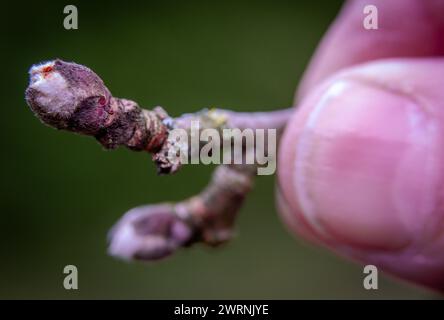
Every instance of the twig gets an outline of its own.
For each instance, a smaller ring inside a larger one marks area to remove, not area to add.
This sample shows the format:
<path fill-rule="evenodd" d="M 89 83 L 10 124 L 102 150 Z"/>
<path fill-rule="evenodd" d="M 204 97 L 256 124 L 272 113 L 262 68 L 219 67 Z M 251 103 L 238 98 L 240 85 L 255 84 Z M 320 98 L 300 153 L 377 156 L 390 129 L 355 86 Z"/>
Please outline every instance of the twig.
<path fill-rule="evenodd" d="M 241 113 L 220 109 L 205 109 L 195 114 L 186 114 L 174 119 L 169 116 L 163 108 L 157 107 L 152 110 L 141 109 L 135 101 L 113 97 L 100 78 L 91 70 L 83 65 L 56 60 L 34 66 L 30 69 L 30 84 L 26 91 L 26 101 L 36 115 L 46 124 L 55 128 L 95 137 L 107 149 L 113 149 L 119 146 L 124 146 L 135 151 L 146 151 L 152 153 L 159 173 L 163 174 L 176 172 L 182 164 L 179 157 L 169 157 L 170 152 L 178 147 L 170 136 L 170 132 L 175 129 L 191 130 L 192 121 L 196 119 L 201 125 L 201 129 L 212 128 L 219 130 L 226 128 L 276 129 L 281 132 L 292 110 L 288 109 L 273 112 Z M 221 165 L 216 169 L 208 186 L 200 194 L 185 201 L 175 204 L 166 204 L 141 207 L 130 210 L 116 225 L 110 233 L 110 253 L 123 258 L 145 260 L 153 260 L 165 257 L 178 248 L 200 242 L 214 246 L 229 240 L 232 236 L 235 218 L 244 198 L 252 186 L 256 164 Z M 245 154 L 254 152 L 254 148 L 244 148 Z"/>

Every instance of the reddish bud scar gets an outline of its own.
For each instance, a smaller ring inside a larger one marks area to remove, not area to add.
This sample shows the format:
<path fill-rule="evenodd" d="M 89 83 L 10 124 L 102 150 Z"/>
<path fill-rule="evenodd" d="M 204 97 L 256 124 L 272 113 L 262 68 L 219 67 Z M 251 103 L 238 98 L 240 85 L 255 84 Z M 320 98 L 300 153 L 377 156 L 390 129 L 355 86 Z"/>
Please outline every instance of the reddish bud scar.
<path fill-rule="evenodd" d="M 103 96 L 101 96 L 98 101 L 98 103 L 102 106 L 104 106 L 106 103 L 106 98 Z"/>

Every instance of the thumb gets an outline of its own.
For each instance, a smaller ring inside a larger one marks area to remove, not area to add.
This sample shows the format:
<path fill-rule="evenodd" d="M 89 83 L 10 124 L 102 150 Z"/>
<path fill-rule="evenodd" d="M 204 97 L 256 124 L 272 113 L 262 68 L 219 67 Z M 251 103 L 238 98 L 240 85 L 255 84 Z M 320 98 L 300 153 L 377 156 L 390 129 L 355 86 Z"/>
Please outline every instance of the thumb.
<path fill-rule="evenodd" d="M 382 60 L 347 69 L 335 75 L 313 90 L 303 99 L 299 108 L 290 121 L 281 142 L 279 158 L 279 187 L 278 202 L 284 219 L 292 230 L 312 241 L 323 244 L 340 254 L 368 264 L 372 264 L 399 277 L 437 289 L 444 290 L 444 80 L 444 59 L 433 58 Z"/>

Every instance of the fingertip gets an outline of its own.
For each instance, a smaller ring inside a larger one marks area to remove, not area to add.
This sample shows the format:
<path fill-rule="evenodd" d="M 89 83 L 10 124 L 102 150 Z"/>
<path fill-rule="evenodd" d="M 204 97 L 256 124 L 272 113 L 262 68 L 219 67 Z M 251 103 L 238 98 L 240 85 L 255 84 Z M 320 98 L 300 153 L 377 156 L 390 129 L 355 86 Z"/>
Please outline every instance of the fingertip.
<path fill-rule="evenodd" d="M 305 97 L 290 122 L 282 139 L 279 154 L 279 183 L 282 194 L 278 199 L 283 217 L 290 229 L 311 241 L 321 243 L 347 257 L 380 266 L 385 270 L 402 277 L 434 287 L 442 286 L 444 279 L 443 269 L 444 265 L 444 212 L 442 204 L 444 193 L 444 131 L 443 94 L 439 84 L 432 75 L 443 68 L 440 61 L 391 61 L 377 63 L 346 71 L 326 81 Z"/>

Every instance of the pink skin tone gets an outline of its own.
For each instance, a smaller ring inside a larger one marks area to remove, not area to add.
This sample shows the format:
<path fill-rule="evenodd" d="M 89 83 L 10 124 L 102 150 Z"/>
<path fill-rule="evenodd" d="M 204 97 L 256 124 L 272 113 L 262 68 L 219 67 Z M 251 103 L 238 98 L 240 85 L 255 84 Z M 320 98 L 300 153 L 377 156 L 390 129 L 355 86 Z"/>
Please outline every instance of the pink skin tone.
<path fill-rule="evenodd" d="M 379 0 L 370 2 L 379 10 L 379 30 L 366 30 L 362 27 L 363 9 L 367 1 L 348 2 L 321 43 L 305 74 L 297 95 L 297 110 L 288 124 L 281 143 L 278 161 L 279 177 L 278 206 L 290 230 L 313 242 L 323 245 L 341 255 L 366 264 L 373 264 L 399 278 L 442 291 L 444 290 L 444 57 L 444 2 L 437 0 Z"/>

